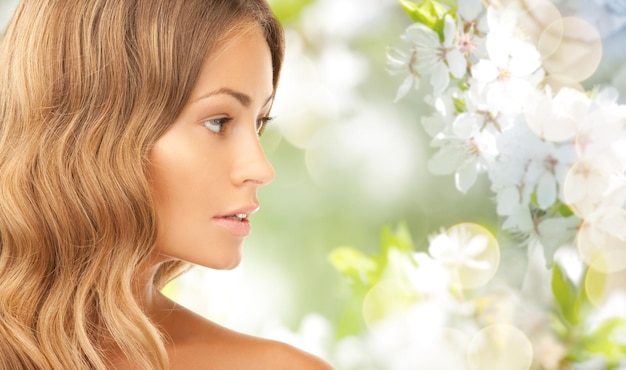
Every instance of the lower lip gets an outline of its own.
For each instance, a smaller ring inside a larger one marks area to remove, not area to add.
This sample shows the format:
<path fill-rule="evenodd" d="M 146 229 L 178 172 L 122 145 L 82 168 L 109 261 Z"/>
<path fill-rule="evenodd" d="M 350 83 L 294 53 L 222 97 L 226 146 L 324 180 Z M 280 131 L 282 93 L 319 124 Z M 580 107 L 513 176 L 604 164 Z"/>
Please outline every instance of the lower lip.
<path fill-rule="evenodd" d="M 251 231 L 251 225 L 249 220 L 245 219 L 241 221 L 229 218 L 215 218 L 213 219 L 218 225 L 223 227 L 229 231 L 234 235 L 244 237 L 249 235 Z"/>

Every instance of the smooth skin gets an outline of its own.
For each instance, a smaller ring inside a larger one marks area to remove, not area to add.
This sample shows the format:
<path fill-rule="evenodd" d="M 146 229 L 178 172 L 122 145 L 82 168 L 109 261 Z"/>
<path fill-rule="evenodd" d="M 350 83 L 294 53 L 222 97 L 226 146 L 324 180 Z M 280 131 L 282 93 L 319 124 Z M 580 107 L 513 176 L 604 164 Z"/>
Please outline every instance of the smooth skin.
<path fill-rule="evenodd" d="M 230 215 L 243 212 L 250 213 L 258 208 L 257 189 L 273 180 L 274 172 L 261 147 L 258 132 L 265 122 L 273 101 L 272 67 L 270 51 L 260 29 L 255 27 L 242 34 L 229 39 L 205 61 L 190 98 L 179 116 L 164 135 L 159 139 L 149 155 L 159 231 L 153 260 L 146 267 L 135 282 L 149 317 L 159 326 L 165 335 L 171 369 L 197 370 L 214 369 L 275 369 L 333 369 L 328 364 L 316 357 L 285 344 L 238 333 L 218 325 L 169 300 L 154 288 L 152 281 L 159 264 L 172 258 L 215 269 L 232 269 L 241 261 L 241 246 L 245 236 L 223 226 L 231 222 Z M 124 360 L 114 365 L 119 369 L 134 368 Z"/>

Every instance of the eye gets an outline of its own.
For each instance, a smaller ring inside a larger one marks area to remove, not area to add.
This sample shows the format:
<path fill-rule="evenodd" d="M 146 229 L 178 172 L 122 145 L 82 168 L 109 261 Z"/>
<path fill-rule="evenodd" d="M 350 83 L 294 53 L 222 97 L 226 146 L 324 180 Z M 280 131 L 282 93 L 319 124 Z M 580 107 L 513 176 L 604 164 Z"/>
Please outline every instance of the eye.
<path fill-rule="evenodd" d="M 262 135 L 262 134 L 266 127 L 269 122 L 275 118 L 273 117 L 262 117 L 257 121 L 256 130 L 256 131 L 259 136 Z"/>
<path fill-rule="evenodd" d="M 226 125 L 232 120 L 231 118 L 227 117 L 224 117 L 220 118 L 207 120 L 203 122 L 203 125 L 211 131 L 217 134 L 222 134 Z"/>

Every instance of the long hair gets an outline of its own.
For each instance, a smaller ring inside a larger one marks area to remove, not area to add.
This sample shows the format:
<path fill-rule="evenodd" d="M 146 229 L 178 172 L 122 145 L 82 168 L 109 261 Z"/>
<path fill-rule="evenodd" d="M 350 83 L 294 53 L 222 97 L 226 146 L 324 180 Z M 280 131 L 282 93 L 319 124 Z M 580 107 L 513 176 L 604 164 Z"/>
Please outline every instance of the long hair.
<path fill-rule="evenodd" d="M 107 351 L 112 345 L 143 369 L 165 369 L 169 365 L 162 335 L 143 311 L 132 285 L 139 266 L 147 260 L 153 250 L 157 233 L 147 157 L 149 150 L 182 110 L 207 55 L 246 23 L 261 26 L 272 55 L 274 89 L 277 83 L 283 56 L 283 37 L 281 28 L 264 0 L 23 0 L 5 31 L 0 47 L 0 369 L 104 369 L 111 365 Z M 160 287 L 181 272 L 182 262 L 164 263 L 156 275 L 155 284 Z"/>

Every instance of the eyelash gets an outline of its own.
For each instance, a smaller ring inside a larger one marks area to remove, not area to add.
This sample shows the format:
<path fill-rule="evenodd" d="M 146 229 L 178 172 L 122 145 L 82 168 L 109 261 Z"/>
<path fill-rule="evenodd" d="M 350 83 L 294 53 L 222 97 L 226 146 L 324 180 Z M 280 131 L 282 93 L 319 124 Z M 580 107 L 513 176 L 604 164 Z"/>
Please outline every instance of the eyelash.
<path fill-rule="evenodd" d="M 269 124 L 274 118 L 275 117 L 266 116 L 261 118 L 257 121 L 257 125 L 256 132 L 257 130 L 257 135 L 261 136 L 263 133 L 268 123 Z"/>
<path fill-rule="evenodd" d="M 203 122 L 203 126 L 204 126 L 208 129 L 216 134 L 221 135 L 224 133 L 224 129 L 233 119 L 229 117 L 223 117 L 215 119 L 208 120 Z M 270 121 L 275 118 L 267 116 L 268 117 L 263 117 L 258 120 L 256 126 L 257 135 L 261 136 L 265 128 Z M 218 126 L 216 131 L 215 126 Z"/>

